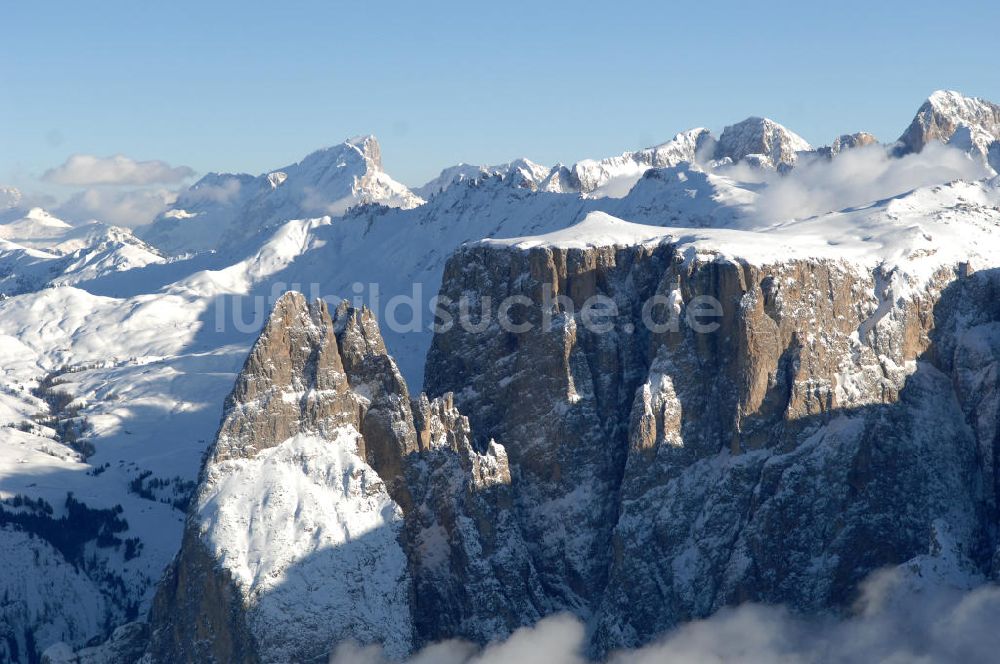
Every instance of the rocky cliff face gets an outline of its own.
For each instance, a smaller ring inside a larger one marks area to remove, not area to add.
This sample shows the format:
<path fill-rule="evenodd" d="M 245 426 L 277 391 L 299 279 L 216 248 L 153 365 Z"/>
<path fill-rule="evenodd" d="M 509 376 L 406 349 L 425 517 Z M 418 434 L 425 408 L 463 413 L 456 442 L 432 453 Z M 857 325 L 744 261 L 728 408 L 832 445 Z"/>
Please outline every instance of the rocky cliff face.
<path fill-rule="evenodd" d="M 996 170 L 1000 165 L 1000 106 L 986 100 L 964 96 L 956 91 L 935 91 L 919 109 L 910 125 L 898 140 L 900 152 L 919 152 L 930 142 L 937 141 L 954 145 L 989 163 Z"/>
<path fill-rule="evenodd" d="M 835 260 L 790 260 L 770 265 L 679 254 L 671 244 L 651 246 L 587 248 L 476 246 L 456 254 L 446 271 L 441 294 L 493 306 L 513 294 L 533 303 L 515 310 L 533 329 L 514 333 L 494 325 L 474 334 L 458 326 L 436 336 L 426 367 L 429 392 L 451 391 L 479 437 L 502 440 L 510 460 L 514 511 L 551 606 L 592 618 L 594 652 L 643 643 L 664 629 L 740 601 L 782 602 L 807 612 L 848 605 L 861 579 L 873 570 L 945 548 L 972 571 L 992 572 L 994 551 L 996 307 L 989 298 L 998 278 L 946 268 L 917 288 L 896 272 L 869 270 Z M 605 331 L 595 332 L 582 322 L 581 306 L 594 294 L 609 297 L 620 313 Z M 702 295 L 721 305 L 717 330 L 701 334 L 683 322 Z M 654 320 L 681 322 L 653 332 L 643 323 L 641 305 L 655 296 Z M 549 329 L 543 327 L 544 290 L 557 295 Z"/>
<path fill-rule="evenodd" d="M 309 306 L 300 294 L 288 294 L 278 302 L 231 393 L 216 442 L 208 453 L 180 552 L 161 585 L 153 608 L 149 657 L 153 662 L 205 662 L 311 661 L 324 658 L 336 644 L 347 639 L 382 645 L 389 656 L 402 657 L 424 638 L 464 633 L 482 640 L 538 619 L 548 608 L 510 512 L 509 471 L 504 447 L 490 442 L 481 453 L 473 448 L 469 421 L 459 413 L 449 395 L 432 401 L 423 396 L 411 403 L 407 388 L 385 347 L 371 312 L 341 305 L 332 316 L 322 300 Z"/>

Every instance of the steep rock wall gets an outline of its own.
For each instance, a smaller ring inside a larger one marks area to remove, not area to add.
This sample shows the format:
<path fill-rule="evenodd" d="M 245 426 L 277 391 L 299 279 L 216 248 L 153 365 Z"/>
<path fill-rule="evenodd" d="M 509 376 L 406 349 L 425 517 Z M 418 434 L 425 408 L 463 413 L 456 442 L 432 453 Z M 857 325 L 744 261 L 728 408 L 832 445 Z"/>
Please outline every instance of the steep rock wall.
<path fill-rule="evenodd" d="M 995 338 L 966 330 L 972 317 L 944 313 L 958 300 L 981 319 L 996 321 L 986 290 L 996 275 L 968 275 L 961 266 L 942 269 L 929 283 L 915 284 L 898 271 L 868 270 L 840 261 L 796 259 L 768 266 L 679 251 L 672 245 L 570 249 L 547 246 L 526 249 L 486 244 L 463 249 L 448 264 L 442 286 L 452 319 L 461 319 L 463 297 L 477 321 L 484 307 L 491 323 L 472 333 L 459 324 L 436 335 L 427 363 L 427 391 L 452 391 L 478 437 L 502 440 L 510 459 L 515 512 L 552 606 L 592 619 L 595 652 L 645 642 L 668 627 L 743 600 L 782 602 L 807 612 L 848 605 L 863 576 L 882 566 L 901 563 L 948 542 L 972 569 L 988 567 L 995 516 L 992 496 L 995 380 Z M 612 299 L 618 311 L 605 331 L 585 324 L 580 307 L 594 294 Z M 718 303 L 717 329 L 699 333 L 683 321 L 701 296 Z M 497 324 L 499 303 L 512 295 L 528 298 L 510 311 L 532 329 L 515 333 Z M 942 348 L 966 362 L 970 343 L 990 364 L 957 372 L 940 358 Z M 655 296 L 654 320 L 680 319 L 680 324 L 653 331 L 643 321 L 643 305 Z M 975 285 L 982 292 L 972 301 L 958 293 Z M 544 299 L 544 291 L 569 299 Z"/>

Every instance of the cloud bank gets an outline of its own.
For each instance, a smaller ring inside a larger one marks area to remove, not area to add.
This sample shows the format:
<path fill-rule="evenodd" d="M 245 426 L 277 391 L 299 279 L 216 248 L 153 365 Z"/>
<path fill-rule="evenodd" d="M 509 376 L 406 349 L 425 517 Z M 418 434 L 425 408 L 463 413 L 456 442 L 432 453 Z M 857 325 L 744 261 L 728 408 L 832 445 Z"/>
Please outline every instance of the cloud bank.
<path fill-rule="evenodd" d="M 176 192 L 160 189 L 144 189 L 123 191 L 103 189 L 87 189 L 72 196 L 53 211 L 56 216 L 72 223 L 81 223 L 93 220 L 101 221 L 109 224 L 131 228 L 150 223 L 156 216 L 167 209 L 177 198 Z"/>
<path fill-rule="evenodd" d="M 742 164 L 719 171 L 740 179 L 765 183 L 756 204 L 756 215 L 764 220 L 775 221 L 805 218 L 824 213 L 863 205 L 903 194 L 920 187 L 936 185 L 960 179 L 973 180 L 989 176 L 993 173 L 983 164 L 958 149 L 933 141 L 919 153 L 892 158 L 883 146 L 873 145 L 851 149 L 840 153 L 831 160 L 823 157 L 808 157 L 801 159 L 791 171 L 784 175 L 756 170 Z"/>
<path fill-rule="evenodd" d="M 82 154 L 77 154 L 69 157 L 64 164 L 43 173 L 42 180 L 49 183 L 71 186 L 88 186 L 121 185 L 146 186 L 156 184 L 170 184 L 179 182 L 193 175 L 195 171 L 185 166 L 172 167 L 165 162 L 157 160 L 137 161 L 123 155 L 104 157 Z"/>
<path fill-rule="evenodd" d="M 994 661 L 1000 649 L 1000 631 L 996 627 L 996 616 L 1000 614 L 1000 586 L 985 584 L 970 590 L 959 585 L 925 583 L 926 569 L 915 575 L 901 568 L 875 573 L 864 585 L 854 616 L 844 620 L 799 617 L 781 607 L 750 604 L 724 609 L 708 619 L 688 623 L 647 647 L 613 653 L 605 664 L 718 664 L 736 662 L 743 664 L 959 664 Z M 408 660 L 406 664 L 589 664 L 585 656 L 586 636 L 584 626 L 575 618 L 563 614 L 545 619 L 533 627 L 521 629 L 505 641 L 480 650 L 457 640 L 432 645 Z M 377 646 L 361 647 L 345 643 L 332 654 L 329 664 L 389 664 Z"/>

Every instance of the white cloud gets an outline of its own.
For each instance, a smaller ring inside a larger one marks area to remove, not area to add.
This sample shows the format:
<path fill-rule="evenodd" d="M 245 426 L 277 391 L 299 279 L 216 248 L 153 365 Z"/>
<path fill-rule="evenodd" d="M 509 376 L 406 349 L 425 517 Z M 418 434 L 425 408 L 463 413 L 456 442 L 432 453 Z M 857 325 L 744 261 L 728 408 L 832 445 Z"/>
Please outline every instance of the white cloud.
<path fill-rule="evenodd" d="M 569 615 L 562 614 L 546 618 L 535 625 L 517 630 L 505 641 L 489 645 L 481 651 L 469 643 L 457 640 L 447 641 L 428 646 L 409 659 L 405 664 L 587 664 L 583 654 L 585 639 L 585 629 L 581 622 Z M 350 643 L 340 644 L 331 656 L 329 664 L 390 664 L 378 646 L 361 647 Z"/>
<path fill-rule="evenodd" d="M 520 629 L 503 642 L 489 646 L 480 654 L 470 659 L 469 664 L 584 664 L 582 654 L 586 634 L 583 625 L 573 617 L 566 615 L 558 615 L 543 620 L 534 627 Z"/>
<path fill-rule="evenodd" d="M 225 205 L 237 199 L 242 189 L 242 181 L 236 177 L 218 179 L 216 183 L 200 183 L 195 187 L 187 190 L 184 195 L 184 204 L 213 203 Z"/>
<path fill-rule="evenodd" d="M 87 189 L 74 195 L 53 211 L 57 216 L 71 222 L 78 223 L 95 220 L 114 225 L 133 228 L 150 222 L 176 200 L 176 192 L 160 189 L 144 189 L 123 191 L 103 189 Z"/>
<path fill-rule="evenodd" d="M 195 171 L 185 166 L 172 167 L 168 164 L 160 160 L 137 161 L 123 155 L 104 157 L 82 154 L 71 155 L 62 165 L 45 172 L 41 179 L 49 183 L 74 186 L 123 185 L 144 186 L 148 185 L 177 183 L 193 175 Z"/>
<path fill-rule="evenodd" d="M 10 187 L 0 184 L 0 224 L 18 218 L 31 208 L 35 207 L 50 208 L 56 204 L 57 200 L 52 195 L 23 192 L 14 187 Z"/>
<path fill-rule="evenodd" d="M 861 598 L 853 615 L 845 619 L 800 617 L 779 606 L 748 604 L 722 610 L 708 619 L 688 623 L 646 647 L 612 653 L 606 664 L 720 664 L 736 662 L 743 664 L 915 664 L 959 664 L 994 660 L 1000 649 L 1000 631 L 994 626 L 1000 607 L 1000 587 L 989 583 L 970 590 L 933 577 L 926 567 L 918 572 L 905 566 L 873 574 L 862 587 Z M 519 630 L 507 640 L 478 651 L 467 643 L 452 641 L 431 645 L 406 662 L 409 664 L 585 664 L 583 623 L 568 615 L 549 617 L 532 627 Z M 389 664 L 377 646 L 362 648 L 346 643 L 331 656 L 330 664 Z"/>
<path fill-rule="evenodd" d="M 963 664 L 967 662 L 993 661 L 1000 645 L 1000 633 L 995 627 L 995 617 L 1000 609 L 1000 587 L 986 584 L 972 590 L 928 581 L 926 568 L 915 574 L 901 567 L 876 573 L 862 586 L 862 598 L 855 614 L 846 620 L 796 617 L 783 608 L 751 604 L 723 610 L 708 619 L 687 624 L 651 646 L 614 655 L 607 664 L 670 664 L 739 662 L 749 664 L 862 664 L 870 662 L 889 664 Z"/>
<path fill-rule="evenodd" d="M 757 214 L 767 221 L 781 221 L 793 218 L 800 219 L 823 213 L 862 205 L 899 195 L 920 187 L 940 184 L 959 179 L 973 180 L 992 175 L 985 166 L 956 148 L 933 142 L 919 153 L 893 159 L 879 144 L 844 151 L 831 160 L 822 157 L 804 158 L 786 175 L 752 169 L 742 164 L 722 170 L 740 179 L 766 182 L 756 205 Z"/>

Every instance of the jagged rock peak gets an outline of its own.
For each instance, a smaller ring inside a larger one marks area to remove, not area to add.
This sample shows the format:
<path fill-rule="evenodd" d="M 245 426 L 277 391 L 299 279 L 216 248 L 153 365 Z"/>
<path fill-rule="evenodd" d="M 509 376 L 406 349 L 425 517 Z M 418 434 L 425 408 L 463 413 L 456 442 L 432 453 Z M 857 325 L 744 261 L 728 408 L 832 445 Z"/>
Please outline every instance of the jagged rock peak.
<path fill-rule="evenodd" d="M 960 127 L 967 127 L 971 145 L 962 147 L 975 147 L 980 154 L 986 154 L 991 143 L 1000 139 L 1000 106 L 984 99 L 966 96 L 954 91 L 940 90 L 935 92 L 922 104 L 910 125 L 899 139 L 901 152 L 919 152 L 931 141 L 936 140 L 946 143 L 950 142 Z"/>
<path fill-rule="evenodd" d="M 768 163 L 772 166 L 789 166 L 795 163 L 798 153 L 812 150 L 807 141 L 785 127 L 767 118 L 751 117 L 745 120 L 725 128 L 716 147 L 715 158 L 719 160 L 730 158 L 734 163 L 757 154 L 753 161 L 764 165 Z"/>
<path fill-rule="evenodd" d="M 345 173 L 360 179 L 367 179 L 383 173 L 381 149 L 379 142 L 374 135 L 368 135 L 350 138 L 341 143 L 312 152 L 300 161 L 280 170 L 291 176 L 321 185 L 328 181 L 343 178 Z"/>
<path fill-rule="evenodd" d="M 374 135 L 369 135 L 354 137 L 345 141 L 344 145 L 349 146 L 357 150 L 364 158 L 371 168 L 382 171 L 382 159 L 380 143 Z"/>
<path fill-rule="evenodd" d="M 283 171 L 297 171 L 300 177 L 317 169 L 341 170 L 345 168 L 355 171 L 360 175 L 364 173 L 383 173 L 381 147 L 375 135 L 364 135 L 350 138 L 340 143 L 314 151 L 305 157 L 297 164 L 286 167 Z"/>
<path fill-rule="evenodd" d="M 483 452 L 474 450 L 469 420 L 459 412 L 451 395 L 410 400 L 402 378 L 387 351 L 372 311 L 342 302 L 332 314 L 322 300 L 310 304 L 299 292 L 280 297 L 230 396 L 215 450 L 206 460 L 186 526 L 181 550 L 160 586 L 151 616 L 149 659 L 153 662 L 197 661 L 258 662 L 325 660 L 331 647 L 344 640 L 381 644 L 391 659 L 402 659 L 421 636 L 431 640 L 458 634 L 484 642 L 538 620 L 543 614 L 530 599 L 543 593 L 510 508 L 510 467 L 505 449 L 491 440 Z"/>
<path fill-rule="evenodd" d="M 280 297 L 246 361 L 226 404 L 225 413 L 213 454 L 213 461 L 252 457 L 261 450 L 277 445 L 294 435 L 314 426 L 322 431 L 347 423 L 352 413 L 347 382 L 333 329 L 333 322 L 325 302 L 321 300 L 309 305 L 300 293 L 289 292 Z M 315 400 L 317 394 L 326 395 L 326 400 Z M 304 416 L 307 412 L 312 415 L 310 423 Z"/>
<path fill-rule="evenodd" d="M 385 355 L 387 351 L 376 319 L 373 312 L 367 307 L 355 308 L 348 301 L 344 300 L 338 306 L 335 313 L 335 327 L 337 335 L 343 345 L 345 351 L 351 359 L 358 359 L 369 354 Z"/>

